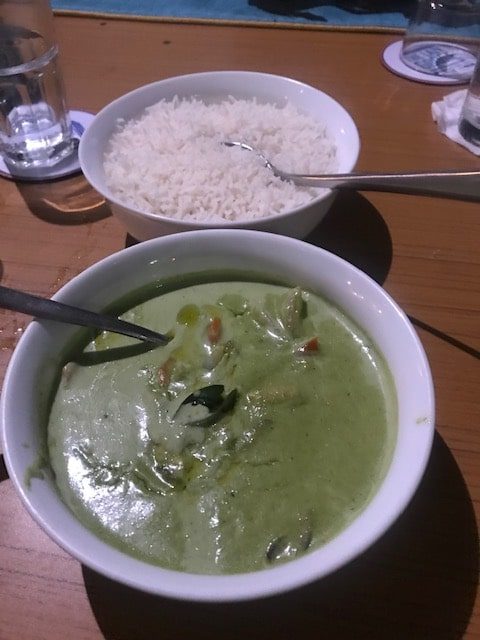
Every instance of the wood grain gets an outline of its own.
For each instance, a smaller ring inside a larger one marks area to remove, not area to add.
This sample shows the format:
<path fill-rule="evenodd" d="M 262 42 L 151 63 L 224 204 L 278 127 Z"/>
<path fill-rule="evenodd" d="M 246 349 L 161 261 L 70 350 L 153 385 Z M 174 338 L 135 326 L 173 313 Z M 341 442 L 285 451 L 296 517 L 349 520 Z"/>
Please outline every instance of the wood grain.
<path fill-rule="evenodd" d="M 323 224 L 307 239 L 348 259 L 374 277 L 400 303 L 417 328 L 433 370 L 437 404 L 437 434 L 429 467 L 413 502 L 392 529 L 363 556 L 327 579 L 289 594 L 257 602 L 217 606 L 189 604 L 149 596 L 110 581 L 73 560 L 43 533 L 22 507 L 4 468 L 0 463 L 0 640 L 98 640 L 141 640 L 149 638 L 302 638 L 439 639 L 480 638 L 478 519 L 480 512 L 480 408 L 478 351 L 480 347 L 480 221 L 478 204 L 391 194 L 341 193 Z M 56 25 L 70 106 L 95 112 L 117 96 L 144 83 L 174 75 L 214 69 L 244 69 L 289 75 L 321 88 L 343 104 L 353 116 L 362 136 L 359 170 L 470 169 L 479 167 L 479 159 L 438 133 L 430 114 L 430 104 L 453 89 L 415 83 L 393 75 L 381 65 L 381 52 L 396 36 L 374 34 L 168 24 L 122 20 L 56 17 Z M 2 284 L 48 296 L 93 262 L 124 247 L 129 241 L 123 228 L 111 217 L 108 207 L 80 175 L 55 182 L 33 185 L 0 180 L 0 271 Z M 0 311 L 0 378 L 29 319 L 18 314 Z"/>

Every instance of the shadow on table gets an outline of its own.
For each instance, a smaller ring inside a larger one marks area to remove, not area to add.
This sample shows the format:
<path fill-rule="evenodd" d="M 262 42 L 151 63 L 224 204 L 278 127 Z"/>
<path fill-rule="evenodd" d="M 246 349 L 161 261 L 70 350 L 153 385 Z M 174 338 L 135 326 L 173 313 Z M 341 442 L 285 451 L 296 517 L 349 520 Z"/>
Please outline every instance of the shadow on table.
<path fill-rule="evenodd" d="M 304 240 L 325 249 L 339 256 L 356 266 L 380 284 L 384 283 L 387 277 L 391 266 L 393 249 L 391 236 L 388 227 L 379 212 L 367 199 L 357 192 L 353 191 L 340 191 L 337 196 L 332 206 L 322 221 Z"/>
<path fill-rule="evenodd" d="M 472 503 L 460 471 L 453 456 L 440 436 L 436 435 L 431 458 L 426 474 L 411 504 L 387 534 L 362 556 L 331 576 L 290 593 L 262 600 L 229 604 L 188 603 L 145 594 L 112 581 L 83 566 L 83 574 L 87 593 L 98 624 L 107 640 L 145 640 L 160 636 L 162 640 L 224 638 L 235 640 L 276 638 L 282 640 L 300 637 L 304 640 L 327 638 L 381 640 L 434 638 L 438 640 L 456 640 L 462 637 L 470 617 L 475 599 L 479 567 L 478 536 Z"/>
<path fill-rule="evenodd" d="M 0 482 L 1 482 L 8 479 L 9 478 L 7 470 L 5 465 L 4 458 L 2 454 L 0 454 Z"/>
<path fill-rule="evenodd" d="M 97 221 L 112 215 L 110 209 L 104 198 L 97 193 L 86 180 L 82 174 L 75 176 L 53 181 L 39 182 L 16 182 L 18 190 L 32 214 L 46 222 L 57 225 L 80 225 Z"/>
<path fill-rule="evenodd" d="M 380 284 L 384 283 L 391 267 L 393 247 L 389 229 L 380 214 L 366 198 L 356 192 L 340 191 L 332 207 L 317 228 L 307 237 L 306 241 L 326 249 L 350 262 L 369 275 Z M 408 316 L 413 324 L 449 344 L 478 359 L 480 355 L 477 349 L 449 335 L 413 316 Z"/>
<path fill-rule="evenodd" d="M 436 337 L 472 356 L 477 359 L 480 359 L 480 351 L 474 347 L 456 339 L 455 337 L 445 333 L 415 317 L 408 315 L 409 319 L 415 326 L 424 330 L 430 333 Z"/>
<path fill-rule="evenodd" d="M 381 285 L 386 280 L 392 261 L 392 242 L 388 227 L 380 214 L 368 200 L 358 193 L 353 191 L 340 191 L 322 222 L 309 235 L 305 241 L 323 248 L 347 260 L 369 275 Z M 125 240 L 125 248 L 138 244 L 137 240 L 128 233 Z"/>

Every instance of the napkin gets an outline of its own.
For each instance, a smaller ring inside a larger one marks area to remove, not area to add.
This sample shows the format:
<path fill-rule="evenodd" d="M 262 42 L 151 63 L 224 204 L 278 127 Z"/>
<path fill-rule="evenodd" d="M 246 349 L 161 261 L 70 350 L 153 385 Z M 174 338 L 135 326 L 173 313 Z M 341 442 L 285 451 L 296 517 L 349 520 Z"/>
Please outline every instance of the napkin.
<path fill-rule="evenodd" d="M 436 121 L 439 131 L 451 139 L 469 150 L 476 155 L 480 157 L 480 147 L 472 144 L 463 138 L 458 129 L 458 125 L 462 108 L 467 94 L 467 89 L 456 91 L 447 95 L 440 101 L 432 103 L 431 107 L 433 120 Z"/>

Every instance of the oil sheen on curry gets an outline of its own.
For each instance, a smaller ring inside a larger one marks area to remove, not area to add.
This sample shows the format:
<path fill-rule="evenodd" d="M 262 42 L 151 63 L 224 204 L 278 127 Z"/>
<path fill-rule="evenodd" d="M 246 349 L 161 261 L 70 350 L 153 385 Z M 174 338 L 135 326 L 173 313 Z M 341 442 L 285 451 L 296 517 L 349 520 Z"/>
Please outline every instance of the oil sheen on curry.
<path fill-rule="evenodd" d="M 225 574 L 260 570 L 295 558 L 328 542 L 363 510 L 377 490 L 390 463 L 396 434 L 396 403 L 391 376 L 380 353 L 360 329 L 328 301 L 302 289 L 255 282 L 228 281 L 188 285 L 143 302 L 124 314 L 123 318 L 173 336 L 167 346 L 148 349 L 124 337 L 105 332 L 88 345 L 80 356 L 65 366 L 53 404 L 48 425 L 49 456 L 61 496 L 78 518 L 105 541 L 133 556 L 170 569 L 205 574 Z"/>

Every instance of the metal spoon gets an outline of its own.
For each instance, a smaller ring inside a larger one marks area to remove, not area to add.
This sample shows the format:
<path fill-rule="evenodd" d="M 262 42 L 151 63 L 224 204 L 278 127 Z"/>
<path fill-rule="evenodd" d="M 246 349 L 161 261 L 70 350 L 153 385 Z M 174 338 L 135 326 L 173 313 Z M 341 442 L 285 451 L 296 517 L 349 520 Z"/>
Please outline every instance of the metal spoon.
<path fill-rule="evenodd" d="M 461 171 L 455 170 L 406 173 L 357 173 L 310 175 L 294 174 L 282 171 L 274 165 L 261 153 L 246 143 L 238 141 L 224 141 L 223 144 L 229 147 L 238 147 L 253 152 L 261 159 L 265 166 L 271 170 L 275 176 L 301 186 L 348 189 L 402 193 L 422 195 L 436 195 L 453 198 L 476 201 L 480 200 L 480 171 Z"/>
<path fill-rule="evenodd" d="M 0 308 L 21 312 L 39 318 L 58 321 L 71 324 L 109 331 L 129 336 L 145 342 L 161 345 L 167 344 L 171 339 L 170 337 L 110 316 L 93 312 L 9 288 L 0 285 Z"/>

